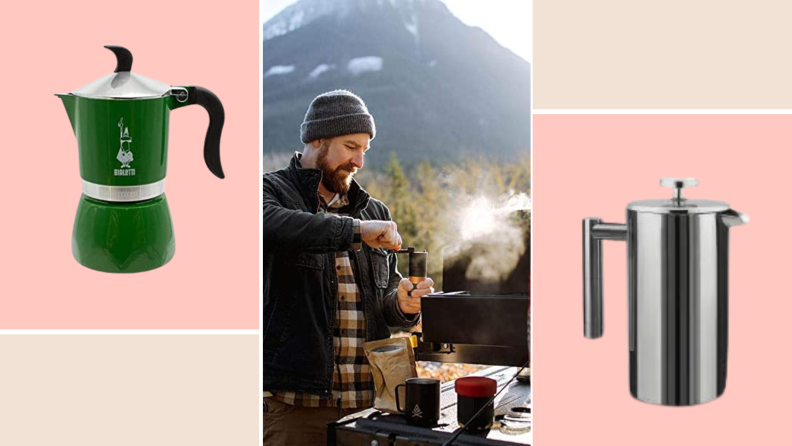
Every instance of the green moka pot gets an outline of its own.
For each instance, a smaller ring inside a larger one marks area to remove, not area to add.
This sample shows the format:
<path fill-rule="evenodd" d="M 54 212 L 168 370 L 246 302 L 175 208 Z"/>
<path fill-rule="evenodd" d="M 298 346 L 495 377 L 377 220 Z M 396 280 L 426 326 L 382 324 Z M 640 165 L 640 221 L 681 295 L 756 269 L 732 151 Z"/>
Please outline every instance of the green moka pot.
<path fill-rule="evenodd" d="M 170 86 L 131 72 L 132 56 L 127 49 L 117 46 L 105 46 L 117 56 L 116 71 L 68 94 L 56 94 L 62 99 L 77 140 L 82 191 L 72 234 L 72 251 L 76 261 L 89 268 L 104 272 L 127 273 L 147 271 L 165 265 L 175 254 L 175 242 L 173 226 L 164 191 L 167 163 L 169 111 L 196 103 L 207 109 L 210 119 L 204 147 L 204 159 L 210 171 L 219 178 L 224 178 L 220 157 L 219 147 L 224 118 L 223 105 L 212 92 L 196 86 Z"/>

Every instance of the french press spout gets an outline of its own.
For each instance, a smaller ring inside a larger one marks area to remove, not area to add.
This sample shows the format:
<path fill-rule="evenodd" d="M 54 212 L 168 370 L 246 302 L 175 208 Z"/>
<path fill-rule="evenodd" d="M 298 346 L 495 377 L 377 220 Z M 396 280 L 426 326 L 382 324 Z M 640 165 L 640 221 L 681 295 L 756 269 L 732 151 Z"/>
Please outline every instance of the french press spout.
<path fill-rule="evenodd" d="M 673 196 L 668 199 L 634 201 L 626 206 L 626 224 L 606 223 L 593 216 L 583 220 L 584 334 L 586 338 L 599 338 L 603 335 L 602 258 L 602 239 L 627 241 L 628 273 L 628 333 L 631 395 L 642 401 L 657 404 L 679 406 L 699 404 L 715 399 L 724 392 L 726 377 L 728 325 L 728 247 L 730 227 L 747 223 L 749 216 L 733 210 L 724 202 L 683 197 L 683 189 L 698 186 L 697 179 L 664 178 L 659 182 L 661 186 L 673 188 Z"/>

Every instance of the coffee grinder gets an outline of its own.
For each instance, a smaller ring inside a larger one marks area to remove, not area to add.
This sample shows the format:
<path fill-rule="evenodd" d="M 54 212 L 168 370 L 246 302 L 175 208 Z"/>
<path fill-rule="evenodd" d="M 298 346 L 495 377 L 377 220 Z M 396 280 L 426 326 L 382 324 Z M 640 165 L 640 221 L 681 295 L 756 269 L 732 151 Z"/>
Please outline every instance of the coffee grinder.
<path fill-rule="evenodd" d="M 407 253 L 409 261 L 408 276 L 409 281 L 413 284 L 413 291 L 417 286 L 417 285 L 428 277 L 427 269 L 428 257 L 428 252 L 424 251 L 416 251 L 414 247 L 410 246 L 406 249 L 402 249 L 395 252 L 400 253 Z M 412 290 L 408 291 L 408 295 L 411 295 Z"/>

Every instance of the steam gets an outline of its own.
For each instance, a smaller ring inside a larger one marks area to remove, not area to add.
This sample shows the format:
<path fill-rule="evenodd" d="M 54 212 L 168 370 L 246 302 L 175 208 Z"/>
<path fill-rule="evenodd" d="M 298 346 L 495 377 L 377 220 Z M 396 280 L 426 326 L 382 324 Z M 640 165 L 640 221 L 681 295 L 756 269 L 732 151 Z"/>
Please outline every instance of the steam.
<path fill-rule="evenodd" d="M 494 200 L 484 196 L 480 196 L 473 198 L 468 206 L 463 208 L 459 232 L 463 240 L 470 240 L 489 236 L 504 225 L 511 226 L 509 222 L 509 214 L 519 210 L 531 211 L 531 198 L 524 193 L 506 195 L 498 200 Z"/>
<path fill-rule="evenodd" d="M 491 201 L 485 197 L 479 197 L 473 200 L 472 204 L 463 210 L 462 215 L 461 225 L 459 233 L 463 240 L 470 240 L 488 235 L 495 230 L 497 222 L 494 213 L 493 205 Z"/>
<path fill-rule="evenodd" d="M 462 205 L 458 211 L 458 215 L 450 220 L 454 226 L 449 234 L 458 236 L 445 241 L 444 262 L 454 262 L 465 259 L 470 260 L 465 272 L 467 279 L 485 282 L 500 282 L 507 278 L 515 268 L 527 249 L 525 242 L 525 223 L 514 217 L 516 211 L 531 211 L 531 198 L 525 193 L 511 194 L 493 198 L 481 195 L 464 197 L 454 202 Z"/>

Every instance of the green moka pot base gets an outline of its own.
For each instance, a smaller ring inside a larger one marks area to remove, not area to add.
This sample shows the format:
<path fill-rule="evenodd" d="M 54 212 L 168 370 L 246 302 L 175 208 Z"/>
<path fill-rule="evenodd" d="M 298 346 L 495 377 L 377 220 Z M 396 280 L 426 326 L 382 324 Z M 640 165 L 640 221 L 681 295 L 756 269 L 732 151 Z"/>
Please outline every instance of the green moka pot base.
<path fill-rule="evenodd" d="M 161 267 L 170 261 L 175 253 L 175 239 L 172 221 L 165 194 L 150 200 L 132 203 L 105 202 L 90 198 L 83 194 L 80 199 L 74 224 L 72 238 L 72 250 L 74 258 L 85 267 L 98 271 L 116 273 L 132 273 L 148 271 Z"/>

